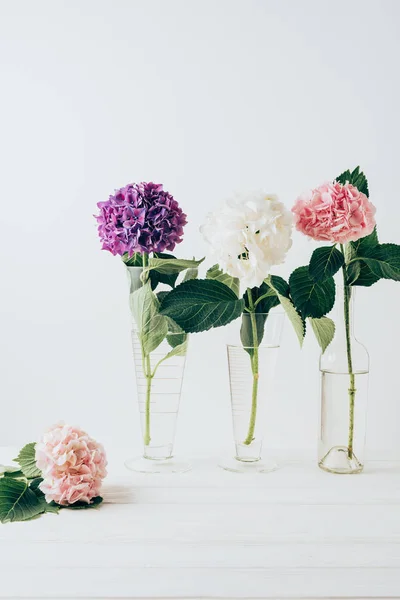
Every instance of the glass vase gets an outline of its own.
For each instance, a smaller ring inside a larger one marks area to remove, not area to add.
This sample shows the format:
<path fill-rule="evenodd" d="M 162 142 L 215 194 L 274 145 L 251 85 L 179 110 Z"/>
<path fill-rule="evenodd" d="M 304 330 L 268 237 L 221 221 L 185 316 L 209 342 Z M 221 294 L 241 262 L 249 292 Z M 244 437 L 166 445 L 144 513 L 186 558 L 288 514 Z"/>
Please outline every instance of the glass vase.
<path fill-rule="evenodd" d="M 265 430 L 268 420 L 268 402 L 273 392 L 273 385 L 275 370 L 280 344 L 284 320 L 284 313 L 276 312 L 267 313 L 243 313 L 240 328 L 239 342 L 228 344 L 227 348 L 235 455 L 230 459 L 221 462 L 220 466 L 226 470 L 242 473 L 260 472 L 264 473 L 274 471 L 277 467 L 275 460 L 261 457 Z"/>
<path fill-rule="evenodd" d="M 364 469 L 369 369 L 369 356 L 367 350 L 354 336 L 354 309 L 355 287 L 336 284 L 336 300 L 333 318 L 336 326 L 334 339 L 320 358 L 321 386 L 321 400 L 318 457 L 319 467 L 327 472 L 339 474 L 358 474 Z"/>
<path fill-rule="evenodd" d="M 163 341 L 149 354 L 144 354 L 137 324 L 132 319 L 132 340 L 136 379 L 136 384 L 143 443 L 143 457 L 128 459 L 125 464 L 130 470 L 146 473 L 154 473 L 185 472 L 191 468 L 189 463 L 176 459 L 173 455 L 176 426 L 180 402 L 186 360 L 188 341 L 188 334 L 177 332 L 175 327 L 171 327 Z M 128 267 L 128 276 L 131 294 L 141 286 L 140 276 L 143 270 L 139 267 Z"/>

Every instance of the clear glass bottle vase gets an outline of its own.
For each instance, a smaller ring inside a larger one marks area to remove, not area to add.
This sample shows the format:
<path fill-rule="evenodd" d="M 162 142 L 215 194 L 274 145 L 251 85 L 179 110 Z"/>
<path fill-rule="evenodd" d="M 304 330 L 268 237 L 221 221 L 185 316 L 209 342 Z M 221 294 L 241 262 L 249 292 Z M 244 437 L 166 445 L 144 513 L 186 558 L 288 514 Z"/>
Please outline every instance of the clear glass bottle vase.
<path fill-rule="evenodd" d="M 260 313 L 243 313 L 239 332 L 235 321 L 237 343 L 228 344 L 227 348 L 235 455 L 232 459 L 221 461 L 220 466 L 226 470 L 242 473 L 260 472 L 264 473 L 274 471 L 278 466 L 273 458 L 264 458 L 262 452 L 265 429 L 268 419 L 268 402 L 273 392 L 273 383 L 284 320 L 284 313 L 272 311 L 268 314 Z"/>
<path fill-rule="evenodd" d="M 164 340 L 153 351 L 146 355 L 143 348 L 137 324 L 132 318 L 132 341 L 136 378 L 137 395 L 143 441 L 143 457 L 128 459 L 124 464 L 131 470 L 148 473 L 185 472 L 191 468 L 189 463 L 176 459 L 173 454 L 175 435 L 187 354 L 188 338 L 187 334 L 171 329 Z M 140 278 L 142 267 L 127 267 L 131 295 L 142 286 Z"/>
<path fill-rule="evenodd" d="M 367 350 L 354 336 L 354 313 L 355 287 L 336 284 L 336 299 L 333 318 L 336 327 L 334 339 L 320 358 L 321 388 L 320 425 L 319 430 L 318 463 L 320 468 L 331 473 L 342 474 L 352 474 L 359 473 L 364 469 L 369 370 L 369 356 Z"/>

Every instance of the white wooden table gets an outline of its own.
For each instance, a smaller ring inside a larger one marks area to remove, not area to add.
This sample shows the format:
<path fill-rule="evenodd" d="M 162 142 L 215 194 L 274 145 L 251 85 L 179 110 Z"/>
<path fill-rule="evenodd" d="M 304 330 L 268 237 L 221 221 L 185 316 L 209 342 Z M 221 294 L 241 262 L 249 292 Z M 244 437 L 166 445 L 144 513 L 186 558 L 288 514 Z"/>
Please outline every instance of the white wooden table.
<path fill-rule="evenodd" d="M 371 463 L 361 476 L 336 476 L 323 473 L 312 463 L 286 463 L 278 472 L 248 476 L 224 472 L 217 468 L 215 460 L 193 460 L 193 471 L 180 475 L 137 475 L 124 470 L 121 465 L 110 466 L 110 474 L 104 486 L 104 503 L 99 510 L 63 511 L 58 515 L 46 515 L 30 522 L 0 525 L 0 598 L 275 598 L 400 598 L 400 463 Z"/>

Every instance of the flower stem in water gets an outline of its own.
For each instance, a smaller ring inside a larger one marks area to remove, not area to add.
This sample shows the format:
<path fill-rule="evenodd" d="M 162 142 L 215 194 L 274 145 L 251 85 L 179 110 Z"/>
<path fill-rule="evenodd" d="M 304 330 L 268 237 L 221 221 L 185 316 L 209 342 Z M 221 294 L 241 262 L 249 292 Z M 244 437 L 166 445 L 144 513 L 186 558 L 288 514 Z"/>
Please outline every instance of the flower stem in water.
<path fill-rule="evenodd" d="M 256 421 L 257 411 L 258 382 L 259 380 L 259 363 L 258 340 L 257 325 L 256 314 L 254 311 L 254 306 L 250 288 L 247 291 L 249 301 L 251 325 L 252 327 L 253 349 L 253 353 L 251 356 L 251 362 L 253 377 L 252 393 L 251 412 L 248 431 L 246 438 L 243 443 L 246 445 L 250 445 L 253 441 Z"/>
<path fill-rule="evenodd" d="M 143 347 L 142 348 L 142 361 L 143 369 L 146 380 L 146 387 L 145 410 L 145 422 L 144 443 L 146 446 L 150 444 L 151 439 L 150 432 L 150 410 L 151 390 L 152 382 L 151 365 L 150 356 L 144 352 Z M 148 254 L 143 252 L 143 270 L 148 266 Z"/>
<path fill-rule="evenodd" d="M 353 370 L 351 348 L 350 314 L 350 308 L 351 288 L 347 283 L 347 272 L 346 265 L 343 266 L 344 290 L 344 315 L 345 323 L 346 343 L 347 359 L 350 382 L 348 391 L 349 397 L 349 422 L 348 445 L 348 458 L 353 459 L 354 425 L 354 415 L 356 391 L 355 382 L 355 377 Z M 342 252 L 344 253 L 344 249 L 341 245 Z"/>

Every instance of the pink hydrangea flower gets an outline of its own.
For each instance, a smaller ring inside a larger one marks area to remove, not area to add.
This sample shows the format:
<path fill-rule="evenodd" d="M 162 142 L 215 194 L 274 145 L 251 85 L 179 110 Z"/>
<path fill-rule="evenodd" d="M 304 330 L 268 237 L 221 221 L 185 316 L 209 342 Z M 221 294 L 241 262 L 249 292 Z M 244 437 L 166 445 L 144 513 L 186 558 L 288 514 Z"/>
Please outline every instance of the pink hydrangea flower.
<path fill-rule="evenodd" d="M 102 480 L 107 474 L 106 468 L 107 462 L 105 452 L 102 446 L 93 439 L 85 432 L 77 428 L 60 423 L 47 430 L 41 441 L 36 444 L 36 462 L 38 467 L 42 472 L 43 479 L 39 487 L 44 494 L 47 502 L 53 501 L 64 506 L 72 504 L 78 501 L 90 503 L 92 499 L 99 495 Z"/>
<path fill-rule="evenodd" d="M 292 210 L 295 216 L 296 229 L 317 241 L 327 241 L 344 244 L 351 241 L 355 241 L 372 233 L 375 226 L 375 208 L 368 198 L 355 187 L 349 183 L 343 184 L 336 182 L 332 183 L 326 183 L 298 198 Z"/>

